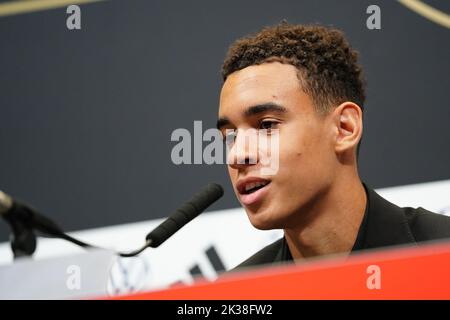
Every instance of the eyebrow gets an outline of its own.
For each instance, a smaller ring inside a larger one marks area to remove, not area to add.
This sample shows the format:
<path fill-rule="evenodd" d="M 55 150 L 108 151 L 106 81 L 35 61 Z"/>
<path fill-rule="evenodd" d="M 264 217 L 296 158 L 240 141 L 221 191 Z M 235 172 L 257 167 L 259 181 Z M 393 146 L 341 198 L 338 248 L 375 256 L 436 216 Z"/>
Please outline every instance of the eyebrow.
<path fill-rule="evenodd" d="M 246 109 L 243 113 L 245 117 L 249 117 L 263 113 L 267 112 L 286 113 L 287 109 L 284 107 L 278 104 L 274 103 L 263 103 L 265 104 L 260 104 L 252 106 Z M 216 128 L 220 130 L 223 127 L 230 124 L 232 122 L 226 117 L 222 117 L 217 120 Z"/>

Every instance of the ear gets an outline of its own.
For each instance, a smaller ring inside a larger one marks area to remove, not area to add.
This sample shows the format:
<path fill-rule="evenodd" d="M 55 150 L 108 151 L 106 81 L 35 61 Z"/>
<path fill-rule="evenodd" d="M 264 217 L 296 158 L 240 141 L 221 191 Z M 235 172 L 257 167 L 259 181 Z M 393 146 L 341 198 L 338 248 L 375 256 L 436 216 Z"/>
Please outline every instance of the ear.
<path fill-rule="evenodd" d="M 360 107 L 356 104 L 352 102 L 345 102 L 340 105 L 334 110 L 334 116 L 337 133 L 335 144 L 335 149 L 336 153 L 340 154 L 346 152 L 350 150 L 354 150 L 356 155 L 357 146 L 361 138 L 363 130 L 362 115 L 362 111 Z"/>

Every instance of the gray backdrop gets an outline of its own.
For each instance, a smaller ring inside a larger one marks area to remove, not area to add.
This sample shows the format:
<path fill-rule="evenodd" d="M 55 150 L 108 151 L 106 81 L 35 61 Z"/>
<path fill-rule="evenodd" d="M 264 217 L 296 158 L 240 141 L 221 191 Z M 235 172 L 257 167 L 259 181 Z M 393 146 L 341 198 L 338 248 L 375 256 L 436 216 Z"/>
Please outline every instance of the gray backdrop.
<path fill-rule="evenodd" d="M 450 53 L 449 30 L 426 19 L 395 1 L 209 1 L 138 0 L 134 1 L 111 1 L 82 5 L 82 31 L 69 31 L 66 27 L 67 12 L 63 8 L 0 18 L 0 188 L 37 207 L 70 231 L 157 218 L 168 215 L 199 188 L 210 181 L 220 182 L 226 187 L 226 196 L 209 210 L 237 207 L 224 165 L 173 165 L 169 157 L 174 143 L 170 141 L 171 131 L 181 127 L 193 130 L 193 120 L 203 120 L 204 127 L 215 126 L 221 80 L 219 71 L 226 49 L 234 39 L 286 18 L 291 23 L 322 23 L 343 29 L 351 42 L 360 52 L 368 83 L 364 139 L 360 156 L 360 170 L 364 181 L 376 188 L 450 178 L 449 87 L 449 61 Z M 371 3 L 381 6 L 381 30 L 368 30 L 366 9 Z M 425 1 L 444 12 L 450 12 L 450 1 Z M 9 230 L 3 221 L 0 225 L 0 240 L 6 240 Z"/>

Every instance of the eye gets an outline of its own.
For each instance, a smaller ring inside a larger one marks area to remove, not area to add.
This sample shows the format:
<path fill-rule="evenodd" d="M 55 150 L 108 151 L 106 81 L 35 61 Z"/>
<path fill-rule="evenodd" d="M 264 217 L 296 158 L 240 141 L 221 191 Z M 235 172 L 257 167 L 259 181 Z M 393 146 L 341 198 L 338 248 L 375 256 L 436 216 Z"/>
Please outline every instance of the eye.
<path fill-rule="evenodd" d="M 279 123 L 280 122 L 278 122 L 274 120 L 265 119 L 260 122 L 259 129 L 263 129 L 268 131 L 269 133 L 271 129 L 276 129 Z"/>
<path fill-rule="evenodd" d="M 236 136 L 236 131 L 231 129 L 227 129 L 223 134 L 223 140 L 226 145 L 231 145 L 235 142 Z"/>

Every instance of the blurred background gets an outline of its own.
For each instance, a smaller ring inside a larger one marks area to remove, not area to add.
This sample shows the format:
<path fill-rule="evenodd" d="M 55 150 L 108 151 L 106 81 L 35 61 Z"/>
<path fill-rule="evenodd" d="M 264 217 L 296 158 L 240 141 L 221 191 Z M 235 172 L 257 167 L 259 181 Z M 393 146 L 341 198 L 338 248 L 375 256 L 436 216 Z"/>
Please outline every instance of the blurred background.
<path fill-rule="evenodd" d="M 449 87 L 450 55 L 449 27 L 411 9 L 402 1 L 327 0 L 291 1 L 176 1 L 172 0 L 51 1 L 29 1 L 0 1 L 0 189 L 27 202 L 58 222 L 68 231 L 96 228 L 165 217 L 205 184 L 214 181 L 225 185 L 225 197 L 208 210 L 212 211 L 239 207 L 228 179 L 225 165 L 174 165 L 171 160 L 171 150 L 176 143 L 169 139 L 176 128 L 185 128 L 192 132 L 194 120 L 203 120 L 203 130 L 215 126 L 221 84 L 220 67 L 228 46 L 238 38 L 285 19 L 291 23 L 318 23 L 335 26 L 343 30 L 354 47 L 358 49 L 368 83 L 364 120 L 364 135 L 359 160 L 360 172 L 365 182 L 373 188 L 379 188 L 450 179 Z M 78 4 L 81 10 L 81 30 L 69 30 L 66 25 L 68 4 Z M 365 11 L 374 3 L 381 9 L 381 29 L 369 30 L 366 23 L 370 15 Z M 444 14 L 450 12 L 450 1 L 422 0 L 425 4 Z M 0 223 L 0 241 L 8 240 L 9 230 L 5 223 Z"/>

